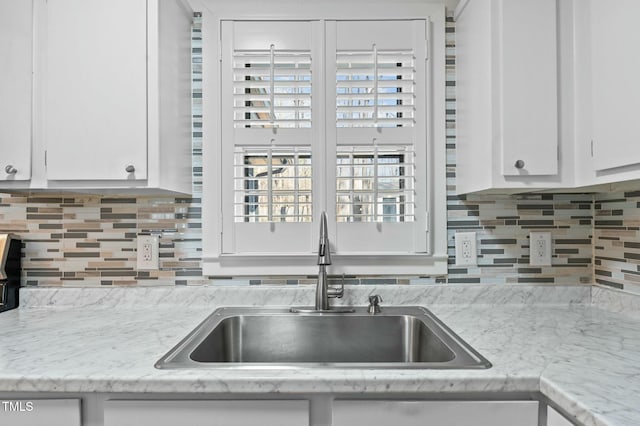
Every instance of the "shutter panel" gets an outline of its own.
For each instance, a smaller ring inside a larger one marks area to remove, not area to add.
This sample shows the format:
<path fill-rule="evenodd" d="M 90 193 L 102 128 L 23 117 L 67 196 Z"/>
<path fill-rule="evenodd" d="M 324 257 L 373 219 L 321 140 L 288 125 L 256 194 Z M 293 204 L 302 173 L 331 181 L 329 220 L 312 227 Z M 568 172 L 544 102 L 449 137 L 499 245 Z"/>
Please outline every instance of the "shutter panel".
<path fill-rule="evenodd" d="M 221 162 L 222 222 L 221 254 L 230 256 L 311 253 L 315 194 L 312 176 L 318 176 L 312 169 L 318 155 L 313 132 L 313 105 L 314 77 L 314 59 L 317 55 L 313 34 L 318 29 L 310 21 L 221 21 L 222 70 L 221 126 L 222 130 Z"/>
<path fill-rule="evenodd" d="M 427 24 L 425 20 L 390 20 L 386 21 L 336 21 L 328 26 L 327 58 L 336 58 L 334 63 L 328 65 L 327 75 L 335 80 L 335 87 L 330 101 L 336 108 L 330 116 L 333 128 L 326 131 L 336 138 L 328 142 L 331 150 L 335 155 L 335 180 L 332 197 L 335 201 L 336 254 L 371 254 L 426 253 L 428 249 L 426 218 L 428 210 L 427 177 L 427 129 L 428 105 L 426 53 L 427 39 Z"/>

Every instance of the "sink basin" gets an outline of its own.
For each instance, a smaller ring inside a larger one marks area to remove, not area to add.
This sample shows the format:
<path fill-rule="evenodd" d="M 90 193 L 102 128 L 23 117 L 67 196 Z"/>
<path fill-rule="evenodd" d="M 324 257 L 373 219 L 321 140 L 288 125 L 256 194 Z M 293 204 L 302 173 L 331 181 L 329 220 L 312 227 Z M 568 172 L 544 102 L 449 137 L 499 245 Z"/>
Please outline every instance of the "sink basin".
<path fill-rule="evenodd" d="M 156 363 L 156 368 L 241 368 L 245 367 L 284 368 L 334 367 L 341 368 L 489 368 L 491 364 L 457 336 L 426 309 L 418 307 L 384 307 L 382 312 L 374 315 L 368 314 L 364 308 L 356 308 L 354 313 L 292 313 L 285 309 L 261 308 L 222 308 L 217 310 L 168 353 Z"/>

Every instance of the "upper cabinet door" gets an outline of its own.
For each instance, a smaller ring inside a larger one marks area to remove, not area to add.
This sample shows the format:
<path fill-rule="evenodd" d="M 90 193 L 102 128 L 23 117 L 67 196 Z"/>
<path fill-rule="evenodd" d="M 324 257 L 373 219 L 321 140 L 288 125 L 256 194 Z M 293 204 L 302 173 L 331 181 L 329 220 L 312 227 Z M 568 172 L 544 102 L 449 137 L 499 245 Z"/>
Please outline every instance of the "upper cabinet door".
<path fill-rule="evenodd" d="M 46 8 L 46 59 L 44 135 L 47 153 L 47 176 L 49 180 L 109 180 L 146 179 L 147 171 L 147 5 L 146 0 L 48 0 Z"/>
<path fill-rule="evenodd" d="M 1 0 L 0 5 L 0 180 L 29 180 L 31 175 L 32 93 L 33 46 L 32 28 L 32 2 L 23 0 Z"/>
<path fill-rule="evenodd" d="M 559 91 L 560 59 L 566 60 L 560 53 L 558 0 L 467 0 L 459 3 L 456 14 L 456 189 L 461 193 L 494 190 L 511 192 L 521 190 L 530 191 L 540 188 L 550 189 L 572 184 L 569 161 L 571 156 L 565 155 L 561 163 L 559 152 L 571 149 L 561 146 L 560 131 L 569 124 L 560 122 L 559 107 L 563 93 Z"/>
<path fill-rule="evenodd" d="M 558 97 L 557 38 L 556 31 L 557 23 L 556 0 L 500 0 L 498 6 L 500 11 L 496 18 L 500 23 L 493 27 L 498 36 L 500 47 L 497 51 L 500 56 L 496 65 L 499 70 L 500 111 L 502 118 L 499 132 L 502 145 L 502 172 L 504 176 L 537 175 L 556 175 L 558 171 Z"/>
<path fill-rule="evenodd" d="M 637 25 L 640 18 L 640 3 L 636 0 L 591 0 L 591 32 L 593 111 L 593 154 L 595 170 L 603 170 L 640 163 L 640 121 L 639 117 L 640 105 L 640 57 L 640 29 Z"/>

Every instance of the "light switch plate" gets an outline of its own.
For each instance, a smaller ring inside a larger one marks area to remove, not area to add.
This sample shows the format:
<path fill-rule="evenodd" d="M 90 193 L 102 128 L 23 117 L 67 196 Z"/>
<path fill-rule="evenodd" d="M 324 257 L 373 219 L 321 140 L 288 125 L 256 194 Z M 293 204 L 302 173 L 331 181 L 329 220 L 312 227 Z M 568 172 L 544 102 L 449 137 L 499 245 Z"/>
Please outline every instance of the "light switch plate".
<path fill-rule="evenodd" d="M 455 237 L 456 265 L 461 266 L 470 266 L 477 265 L 476 240 L 476 232 L 456 232 Z"/>
<path fill-rule="evenodd" d="M 530 265 L 535 266 L 551 266 L 551 253 L 552 249 L 551 244 L 551 236 L 550 232 L 530 232 Z"/>
<path fill-rule="evenodd" d="M 150 270 L 159 270 L 159 240 L 158 236 L 152 235 L 138 235 L 137 240 L 137 269 Z"/>

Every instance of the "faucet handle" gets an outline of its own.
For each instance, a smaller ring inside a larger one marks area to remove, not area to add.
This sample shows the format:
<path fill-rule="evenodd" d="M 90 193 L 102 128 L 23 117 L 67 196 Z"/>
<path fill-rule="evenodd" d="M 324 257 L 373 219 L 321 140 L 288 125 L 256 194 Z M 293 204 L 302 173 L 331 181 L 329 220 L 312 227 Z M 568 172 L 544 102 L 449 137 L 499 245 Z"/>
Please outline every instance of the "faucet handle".
<path fill-rule="evenodd" d="M 381 308 L 378 304 L 383 301 L 382 297 L 379 295 L 372 295 L 370 296 L 369 297 L 369 303 L 368 312 L 371 314 L 381 313 Z"/>
<path fill-rule="evenodd" d="M 344 284 L 342 281 L 339 287 L 328 287 L 327 289 L 328 297 L 331 298 L 342 298 L 344 294 Z"/>

